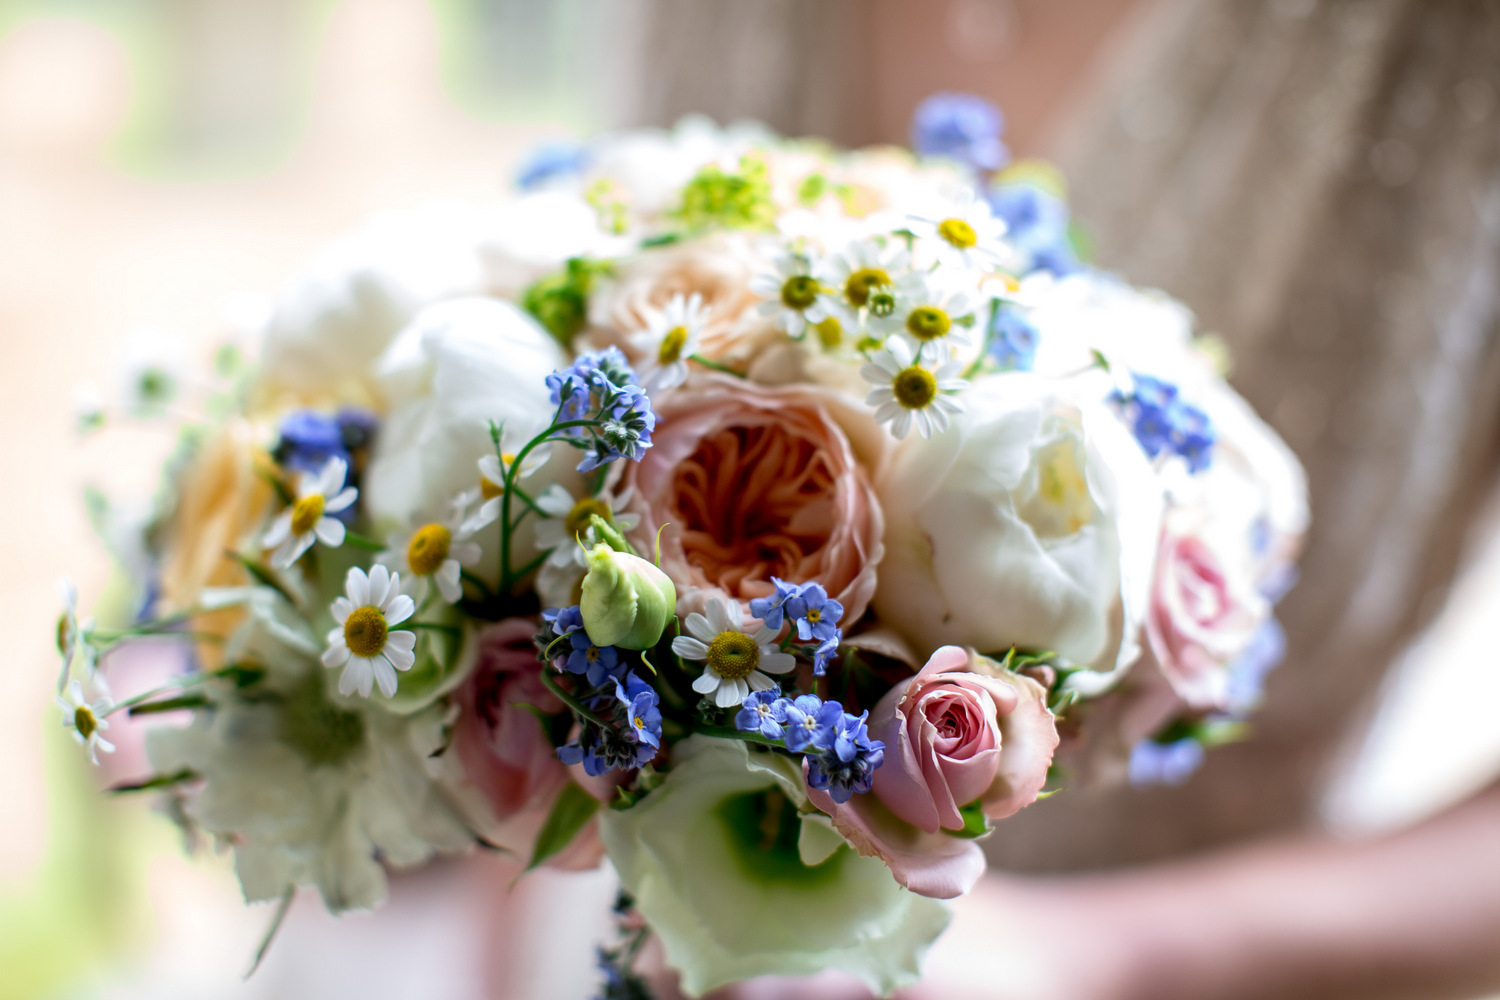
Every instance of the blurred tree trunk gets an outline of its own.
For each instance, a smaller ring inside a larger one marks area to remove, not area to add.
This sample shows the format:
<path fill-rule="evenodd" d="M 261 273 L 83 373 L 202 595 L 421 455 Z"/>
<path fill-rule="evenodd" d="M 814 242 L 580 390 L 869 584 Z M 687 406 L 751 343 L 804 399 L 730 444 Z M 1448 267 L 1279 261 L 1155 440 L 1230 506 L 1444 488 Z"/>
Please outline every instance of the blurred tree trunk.
<path fill-rule="evenodd" d="M 1491 0 L 1171 0 L 1158 6 L 1065 149 L 1077 215 L 1092 232 L 1101 264 L 1181 298 L 1230 343 L 1237 363 L 1232 381 L 1297 450 L 1309 472 L 1315 518 L 1300 582 L 1279 609 L 1290 639 L 1287 663 L 1273 675 L 1252 743 L 1216 750 L 1201 773 L 1180 789 L 1065 794 L 1006 823 L 991 851 L 998 864 L 1034 870 L 1110 864 L 1163 856 L 1312 821 L 1329 766 L 1353 727 L 1363 721 L 1387 666 L 1439 606 L 1500 461 L 1500 4 Z"/>

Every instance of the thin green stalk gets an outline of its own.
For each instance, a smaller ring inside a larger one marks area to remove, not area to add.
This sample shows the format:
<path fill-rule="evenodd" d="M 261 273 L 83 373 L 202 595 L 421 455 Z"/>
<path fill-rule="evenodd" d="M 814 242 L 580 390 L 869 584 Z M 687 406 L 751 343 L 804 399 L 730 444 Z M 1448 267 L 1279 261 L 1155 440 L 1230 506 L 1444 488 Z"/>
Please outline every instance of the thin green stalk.
<path fill-rule="evenodd" d="M 572 695 L 563 689 L 556 681 L 555 677 L 549 668 L 543 668 L 540 673 L 543 684 L 560 700 L 582 718 L 602 728 L 609 724 L 601 719 Z"/>
<path fill-rule="evenodd" d="M 698 354 L 694 354 L 689 357 L 691 361 L 713 370 L 729 374 L 742 379 L 747 377 L 745 374 L 721 363 L 706 358 Z"/>

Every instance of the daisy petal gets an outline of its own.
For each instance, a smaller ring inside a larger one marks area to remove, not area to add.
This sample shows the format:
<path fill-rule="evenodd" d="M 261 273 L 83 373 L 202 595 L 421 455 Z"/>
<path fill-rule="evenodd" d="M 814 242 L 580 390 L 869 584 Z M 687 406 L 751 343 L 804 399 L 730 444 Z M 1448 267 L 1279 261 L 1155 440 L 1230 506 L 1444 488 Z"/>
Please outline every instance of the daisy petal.
<path fill-rule="evenodd" d="M 697 660 L 704 660 L 708 657 L 709 648 L 706 644 L 695 638 L 688 636 L 678 636 L 673 639 L 672 649 L 675 654 L 686 659 Z"/>
<path fill-rule="evenodd" d="M 774 674 L 786 673 L 794 669 L 796 662 L 792 655 L 777 651 L 767 652 L 763 651 L 759 659 L 759 668 L 763 671 Z"/>
<path fill-rule="evenodd" d="M 712 642 L 720 630 L 714 628 L 707 617 L 697 612 L 691 612 L 685 620 L 685 627 L 690 634 L 705 643 Z"/>
<path fill-rule="evenodd" d="M 334 619 L 342 626 L 347 618 L 355 609 L 354 604 L 346 597 L 341 595 L 335 598 L 331 605 L 330 609 Z"/>
<path fill-rule="evenodd" d="M 389 660 L 382 656 L 376 658 L 373 662 L 373 672 L 374 678 L 382 694 L 388 698 L 394 697 L 397 689 L 397 676 L 394 667 Z"/>
<path fill-rule="evenodd" d="M 387 638 L 387 648 L 409 651 L 413 649 L 416 643 L 416 636 L 414 632 L 403 630 L 389 632 Z"/>
<path fill-rule="evenodd" d="M 368 577 L 363 570 L 357 567 L 352 567 L 346 576 L 345 589 L 350 602 L 356 607 L 370 606 L 370 590 Z"/>
<path fill-rule="evenodd" d="M 321 657 L 321 661 L 325 667 L 331 668 L 343 665 L 351 659 L 351 653 L 348 647 L 340 641 L 326 649 Z"/>
<path fill-rule="evenodd" d="M 692 683 L 693 690 L 701 694 L 710 694 L 720 687 L 722 682 L 720 677 L 710 668 L 705 668 L 704 673 Z"/>
<path fill-rule="evenodd" d="M 398 624 L 408 618 L 415 612 L 415 603 L 411 597 L 398 592 L 381 607 L 388 625 Z"/>
<path fill-rule="evenodd" d="M 414 664 L 416 655 L 412 651 L 395 648 L 388 644 L 382 655 L 398 670 L 404 671 L 410 669 Z"/>
<path fill-rule="evenodd" d="M 345 526 L 339 521 L 333 518 L 323 517 L 318 520 L 314 527 L 314 532 L 319 540 L 332 549 L 338 547 L 343 543 L 346 533 Z"/>

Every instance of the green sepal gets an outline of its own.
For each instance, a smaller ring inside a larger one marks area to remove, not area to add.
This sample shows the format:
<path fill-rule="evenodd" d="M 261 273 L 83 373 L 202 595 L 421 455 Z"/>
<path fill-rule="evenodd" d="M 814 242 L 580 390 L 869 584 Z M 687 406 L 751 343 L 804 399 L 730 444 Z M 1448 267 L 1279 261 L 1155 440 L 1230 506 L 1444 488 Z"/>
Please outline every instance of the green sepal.
<path fill-rule="evenodd" d="M 531 871 L 566 848 L 598 810 L 600 802 L 571 780 L 562 790 L 537 836 L 532 857 L 525 871 Z"/>
<path fill-rule="evenodd" d="M 966 839 L 977 839 L 985 836 L 992 830 L 992 826 L 983 811 L 981 800 L 976 800 L 960 808 L 959 812 L 964 821 L 962 829 L 948 831 L 951 835 Z"/>
<path fill-rule="evenodd" d="M 590 519 L 590 525 L 597 540 L 606 544 L 615 551 L 633 555 L 638 555 L 614 524 L 597 514 L 591 514 Z"/>

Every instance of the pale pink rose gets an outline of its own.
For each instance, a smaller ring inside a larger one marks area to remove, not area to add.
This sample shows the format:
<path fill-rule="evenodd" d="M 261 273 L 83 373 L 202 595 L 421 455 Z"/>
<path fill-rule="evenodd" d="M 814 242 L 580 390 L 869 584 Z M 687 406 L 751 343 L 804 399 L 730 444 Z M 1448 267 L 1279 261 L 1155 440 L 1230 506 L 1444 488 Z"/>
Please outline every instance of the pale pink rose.
<path fill-rule="evenodd" d="M 1255 590 L 1248 573 L 1235 573 L 1205 540 L 1193 534 L 1178 533 L 1169 529 L 1162 534 L 1146 628 L 1148 640 L 1162 673 L 1186 704 L 1200 710 L 1226 707 L 1229 690 L 1229 668 L 1249 644 L 1255 632 L 1270 613 L 1269 602 Z"/>
<path fill-rule="evenodd" d="M 900 883 L 920 894 L 948 899 L 965 893 L 984 871 L 984 858 L 976 842 L 945 833 L 964 827 L 959 808 L 978 801 L 989 820 L 1005 819 L 1036 800 L 1043 787 L 1059 739 L 1055 719 L 1046 705 L 1046 690 L 1032 678 L 999 670 L 994 664 L 952 645 L 939 648 L 917 675 L 896 685 L 876 706 L 869 721 L 870 736 L 885 743 L 885 760 L 875 774 L 873 793 L 855 796 L 840 807 L 825 793 L 810 791 L 811 802 L 833 818 L 834 825 L 861 854 L 882 857 Z"/>
<path fill-rule="evenodd" d="M 798 583 L 818 582 L 844 606 L 843 628 L 860 619 L 875 589 L 877 565 L 883 554 L 883 516 L 865 467 L 883 454 L 884 438 L 868 412 L 818 387 L 768 388 L 717 375 L 696 376 L 658 404 L 653 448 L 626 470 L 624 484 L 634 489 L 632 505 L 643 521 L 633 536 L 642 551 L 653 552 L 661 525 L 661 566 L 679 588 L 679 609 L 697 610 L 715 591 L 743 602 L 773 593 L 772 576 Z"/>
<path fill-rule="evenodd" d="M 474 641 L 479 643 L 478 660 L 466 681 L 455 693 L 460 712 L 454 726 L 452 746 L 467 782 L 485 806 L 479 825 L 486 840 L 525 862 L 530 859 L 536 837 L 560 791 L 569 781 L 570 769 L 561 763 L 536 717 L 523 706 L 528 704 L 548 713 L 561 712 L 565 707 L 538 679 L 541 667 L 531 640 L 539 627 L 528 619 L 513 618 L 485 627 Z M 550 863 L 558 867 L 581 868 L 597 864 L 601 848 L 592 825 Z"/>
<path fill-rule="evenodd" d="M 754 308 L 762 301 L 748 286 L 758 270 L 765 267 L 744 235 L 721 234 L 660 249 L 647 250 L 619 265 L 615 276 L 602 282 L 590 299 L 590 321 L 597 329 L 590 337 L 597 343 L 617 343 L 631 355 L 635 350 L 619 335 L 648 328 L 651 320 L 677 295 L 689 298 L 698 294 L 709 314 L 701 333 L 700 354 L 733 365 L 744 366 L 768 344 L 781 338 L 774 325 Z"/>

